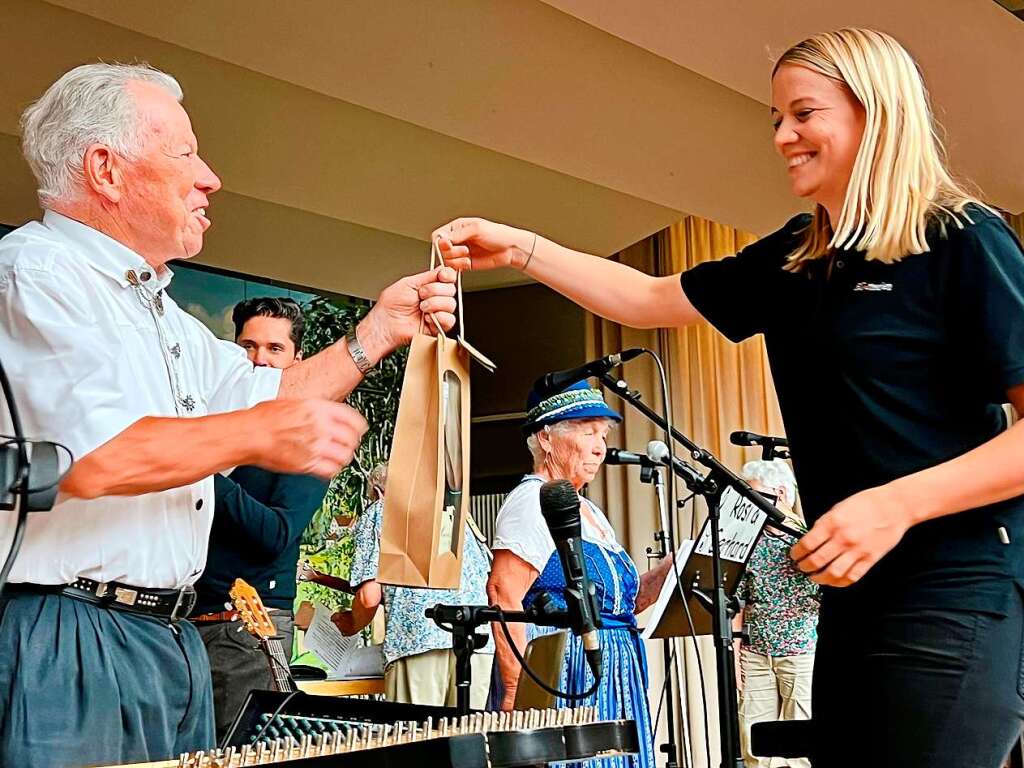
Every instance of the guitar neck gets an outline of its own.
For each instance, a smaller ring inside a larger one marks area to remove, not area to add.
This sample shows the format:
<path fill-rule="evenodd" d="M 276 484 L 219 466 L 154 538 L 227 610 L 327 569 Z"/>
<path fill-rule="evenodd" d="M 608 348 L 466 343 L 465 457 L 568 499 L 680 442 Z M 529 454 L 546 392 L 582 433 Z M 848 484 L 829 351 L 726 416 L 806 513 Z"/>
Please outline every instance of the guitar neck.
<path fill-rule="evenodd" d="M 275 690 L 281 692 L 291 692 L 298 689 L 291 676 L 289 665 L 289 655 L 285 653 L 281 639 L 277 637 L 268 637 L 263 639 L 263 647 L 268 656 L 270 664 Z"/>
<path fill-rule="evenodd" d="M 286 654 L 274 623 L 256 590 L 242 579 L 235 579 L 229 590 L 232 603 L 247 630 L 258 639 L 260 646 L 267 656 L 270 664 L 275 690 L 281 692 L 291 692 L 298 690 L 291 676 L 289 665 L 291 648 Z"/>

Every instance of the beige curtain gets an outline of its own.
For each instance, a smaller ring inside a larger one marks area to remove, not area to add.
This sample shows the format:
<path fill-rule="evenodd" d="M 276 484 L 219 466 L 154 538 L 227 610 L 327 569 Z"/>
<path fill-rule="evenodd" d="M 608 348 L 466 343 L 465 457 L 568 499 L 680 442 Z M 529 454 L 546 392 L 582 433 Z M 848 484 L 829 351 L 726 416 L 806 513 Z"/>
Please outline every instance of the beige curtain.
<path fill-rule="evenodd" d="M 595 357 L 633 346 L 645 346 L 660 353 L 666 365 L 675 427 L 736 471 L 745 461 L 759 457 L 758 451 L 729 444 L 729 433 L 741 429 L 781 436 L 782 422 L 761 336 L 735 345 L 705 323 L 690 328 L 638 332 L 592 317 L 588 331 L 588 350 Z M 754 236 L 695 217 L 689 217 L 614 257 L 649 274 L 676 274 L 703 262 L 729 255 L 755 240 Z M 593 485 L 592 496 L 605 508 L 622 541 L 643 571 L 647 547 L 653 545 L 653 533 L 660 527 L 653 491 L 638 482 L 638 469 L 608 467 Z M 705 637 L 699 642 L 709 706 L 711 757 L 706 756 L 701 693 L 693 642 L 678 643 L 676 654 L 681 654 L 685 693 L 680 699 L 686 727 L 681 729 L 680 738 L 691 741 L 695 766 L 719 765 L 714 655 L 710 641 Z M 650 439 L 661 439 L 659 432 L 623 403 L 624 422 L 611 441 L 615 444 L 641 453 Z M 623 372 L 631 387 L 641 392 L 645 403 L 660 411 L 660 390 L 655 366 L 645 357 L 629 364 Z M 661 645 L 650 643 L 651 699 L 656 706 L 664 680 Z M 689 504 L 679 517 L 679 537 L 690 537 L 706 516 L 702 504 Z M 657 744 L 665 739 L 662 721 Z"/>
<path fill-rule="evenodd" d="M 671 331 L 668 350 L 673 360 L 677 426 L 729 466 L 737 468 L 746 460 L 758 457 L 753 451 L 729 444 L 729 433 L 738 429 L 777 435 L 782 434 L 782 422 L 769 369 L 763 338 L 759 336 L 734 345 L 705 322 L 697 326 Z M 689 217 L 659 234 L 666 244 L 667 268 L 670 273 L 682 272 L 703 262 L 718 259 L 736 252 L 757 239 L 753 235 L 695 217 Z"/>
<path fill-rule="evenodd" d="M 1008 220 L 1011 227 L 1022 241 L 1024 241 L 1024 212 L 1013 215 L 1008 215 Z"/>
<path fill-rule="evenodd" d="M 640 483 L 638 467 L 606 467 L 591 485 L 590 496 L 605 510 L 623 545 L 629 552 L 641 573 L 648 569 L 648 547 L 655 548 L 654 533 L 661 528 L 658 507 L 653 487 Z M 591 316 L 587 325 L 588 359 L 633 347 L 646 347 L 664 357 L 668 332 L 631 329 Z M 606 392 L 608 403 L 623 415 L 623 423 L 611 435 L 609 444 L 643 453 L 649 441 L 663 437 L 646 419 L 621 400 Z M 644 403 L 661 412 L 659 380 L 656 367 L 647 355 L 627 364 L 621 372 L 631 388 L 641 391 Z M 664 274 L 662 243 L 657 236 L 652 236 L 612 258 L 650 274 Z M 649 698 L 656 709 L 665 682 L 663 645 L 648 642 Z M 690 734 L 689 717 L 685 703 L 680 705 L 679 688 L 673 682 L 679 749 L 683 749 L 683 740 Z M 666 741 L 665 713 L 660 718 L 655 736 L 656 747 Z M 657 714 L 652 711 L 652 724 Z M 659 755 L 659 764 L 665 760 Z"/>

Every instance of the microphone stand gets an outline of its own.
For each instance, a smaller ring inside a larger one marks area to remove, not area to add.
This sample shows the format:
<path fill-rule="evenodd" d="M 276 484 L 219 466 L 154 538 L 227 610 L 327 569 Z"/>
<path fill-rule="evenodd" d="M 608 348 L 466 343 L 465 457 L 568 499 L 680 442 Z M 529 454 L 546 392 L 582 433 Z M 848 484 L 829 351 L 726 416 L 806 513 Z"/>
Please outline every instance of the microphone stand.
<path fill-rule="evenodd" d="M 707 503 L 711 542 L 712 586 L 710 597 L 695 592 L 710 611 L 712 618 L 712 634 L 715 646 L 719 711 L 721 765 L 725 768 L 745 768 L 740 749 L 738 711 L 730 601 L 726 593 L 722 573 L 719 505 L 723 489 L 730 486 L 741 496 L 766 513 L 771 521 L 782 524 L 784 520 L 782 513 L 752 489 L 749 484 L 726 467 L 707 451 L 700 447 L 665 421 L 663 417 L 643 403 L 639 392 L 630 390 L 627 383 L 606 373 L 599 377 L 604 385 L 661 429 L 669 433 L 673 439 L 687 449 L 691 458 L 711 470 L 701 481 L 696 481 L 678 472 L 692 492 L 704 496 Z"/>
<path fill-rule="evenodd" d="M 675 709 L 673 695 L 673 639 L 666 637 L 663 641 L 665 688 L 666 697 L 665 702 L 667 737 L 666 743 L 660 745 L 659 751 L 666 755 L 665 768 L 678 768 L 678 750 L 676 742 L 676 732 Z M 642 483 L 648 483 L 653 485 L 657 499 L 661 529 L 654 534 L 655 541 L 658 542 L 659 548 L 656 552 L 648 546 L 648 554 L 661 560 L 674 554 L 669 551 L 667 516 L 667 503 L 663 478 L 659 468 L 641 465 L 640 479 Z"/>
<path fill-rule="evenodd" d="M 494 607 L 467 605 L 449 605 L 439 604 L 425 610 L 426 617 L 432 619 L 439 627 L 453 634 L 453 651 L 456 657 L 456 708 L 459 715 L 470 713 L 470 692 L 472 676 L 471 659 L 474 651 L 486 647 L 488 637 L 476 632 L 477 628 L 487 623 L 498 622 L 527 623 L 566 629 L 571 628 L 570 612 L 552 608 L 547 600 L 542 600 L 522 611 L 500 611 Z"/>
<path fill-rule="evenodd" d="M 761 446 L 762 450 L 762 460 L 767 461 L 771 461 L 777 459 L 787 460 L 791 458 L 789 447 L 770 444 L 765 444 Z"/>
<path fill-rule="evenodd" d="M 614 378 L 609 374 L 603 374 L 598 378 L 612 393 L 624 400 L 662 430 L 668 432 L 676 442 L 682 445 L 688 451 L 691 458 L 711 470 L 702 483 L 690 482 L 686 476 L 676 473 L 687 482 L 687 486 L 692 492 L 702 495 L 714 490 L 715 484 L 731 487 L 740 495 L 766 514 L 773 525 L 785 526 L 785 515 L 762 496 L 752 489 L 748 483 L 725 466 L 711 453 L 700 447 L 672 426 L 668 424 L 662 416 L 643 403 L 641 393 L 630 389 L 624 380 Z"/>

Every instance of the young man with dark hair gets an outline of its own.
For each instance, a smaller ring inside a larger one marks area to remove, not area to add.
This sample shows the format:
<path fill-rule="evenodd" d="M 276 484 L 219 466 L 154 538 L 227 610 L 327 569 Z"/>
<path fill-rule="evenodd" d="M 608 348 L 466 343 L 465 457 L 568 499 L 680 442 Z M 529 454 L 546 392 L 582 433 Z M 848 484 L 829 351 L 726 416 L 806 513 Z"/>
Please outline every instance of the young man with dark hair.
<path fill-rule="evenodd" d="M 228 475 L 215 475 L 215 510 L 206 569 L 196 585 L 197 600 L 192 619 L 197 626 L 210 659 L 218 742 L 225 734 L 250 689 L 273 689 L 272 663 L 252 635 L 240 630 L 233 610 L 227 609 L 228 591 L 235 578 L 242 578 L 256 589 L 270 613 L 288 655 L 291 651 L 294 625 L 295 574 L 301 535 L 323 500 L 328 484 L 313 476 L 275 473 L 253 466 L 239 466 Z M 232 313 L 237 343 L 244 348 L 253 365 L 284 369 L 300 361 L 304 322 L 301 307 L 291 298 L 261 297 L 240 302 Z"/>
<path fill-rule="evenodd" d="M 247 353 L 254 365 L 268 365 L 272 367 L 284 368 L 301 359 L 305 325 L 302 309 L 294 299 L 275 297 L 257 297 L 237 303 L 232 312 L 236 341 Z M 291 340 L 291 345 L 286 344 L 286 338 Z"/>

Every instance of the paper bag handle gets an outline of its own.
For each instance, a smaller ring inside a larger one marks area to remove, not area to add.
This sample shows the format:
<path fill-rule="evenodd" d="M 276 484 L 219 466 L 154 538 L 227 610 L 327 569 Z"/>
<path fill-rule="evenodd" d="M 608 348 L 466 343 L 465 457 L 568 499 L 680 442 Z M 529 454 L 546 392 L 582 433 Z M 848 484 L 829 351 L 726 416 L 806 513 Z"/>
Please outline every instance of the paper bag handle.
<path fill-rule="evenodd" d="M 460 332 L 456 341 L 470 356 L 487 370 L 491 372 L 497 369 L 495 363 L 485 356 L 468 342 L 466 335 L 463 308 L 462 272 L 457 272 L 456 288 L 456 308 L 458 325 Z M 436 265 L 444 263 L 435 240 L 431 242 L 431 257 L 430 268 L 434 269 Z M 446 334 L 442 331 L 436 317 L 430 313 L 440 337 L 448 338 Z M 421 317 L 420 334 L 424 333 L 425 327 L 425 319 Z"/>
<path fill-rule="evenodd" d="M 465 329 L 463 311 L 463 301 L 462 272 L 458 270 L 456 284 L 457 322 L 462 336 L 465 337 Z M 434 269 L 436 266 L 445 264 L 437 246 L 437 240 L 432 240 L 431 247 L 430 270 Z M 433 313 L 429 313 L 439 334 L 445 335 Z M 425 318 L 421 317 L 420 333 L 424 333 L 425 329 Z"/>

